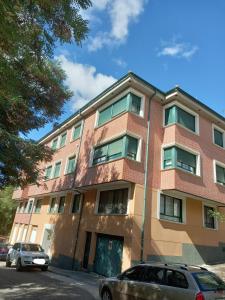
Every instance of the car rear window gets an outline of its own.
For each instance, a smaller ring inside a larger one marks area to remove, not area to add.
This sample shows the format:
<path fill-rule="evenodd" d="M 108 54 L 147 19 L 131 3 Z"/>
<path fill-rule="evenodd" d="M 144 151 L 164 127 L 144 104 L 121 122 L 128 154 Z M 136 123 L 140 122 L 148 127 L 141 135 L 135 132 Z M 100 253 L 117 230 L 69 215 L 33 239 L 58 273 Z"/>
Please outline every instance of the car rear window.
<path fill-rule="evenodd" d="M 43 250 L 41 246 L 37 244 L 22 244 L 22 251 L 29 251 L 27 252 L 31 251 L 32 253 L 32 251 L 37 252 L 42 252 Z"/>
<path fill-rule="evenodd" d="M 197 273 L 192 273 L 192 274 L 196 281 L 201 291 L 210 291 L 221 290 L 225 290 L 225 282 L 224 282 L 216 275 L 210 272 L 201 272 Z"/>
<path fill-rule="evenodd" d="M 185 275 L 179 272 L 174 270 L 169 270 L 169 268 L 166 272 L 166 285 L 170 286 L 175 287 L 186 289 L 188 288 L 188 283 L 186 278 Z"/>

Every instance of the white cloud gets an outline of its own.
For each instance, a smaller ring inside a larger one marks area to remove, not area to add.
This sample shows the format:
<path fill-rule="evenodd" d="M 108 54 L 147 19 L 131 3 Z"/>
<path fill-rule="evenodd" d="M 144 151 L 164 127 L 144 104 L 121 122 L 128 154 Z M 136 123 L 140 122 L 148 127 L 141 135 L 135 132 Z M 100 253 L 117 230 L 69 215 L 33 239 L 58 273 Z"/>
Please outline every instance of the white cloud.
<path fill-rule="evenodd" d="M 175 38 L 174 37 L 171 41 L 167 42 L 161 42 L 162 46 L 160 51 L 158 51 L 158 56 L 167 56 L 181 58 L 189 59 L 197 52 L 199 48 L 197 46 L 182 42 L 177 42 L 177 39 Z"/>
<path fill-rule="evenodd" d="M 61 65 L 65 72 L 67 76 L 66 83 L 69 87 L 74 93 L 74 96 L 72 100 L 72 109 L 75 111 L 80 108 L 97 95 L 116 81 L 116 78 L 109 75 L 102 74 L 97 72 L 95 67 L 93 66 L 80 64 L 69 60 L 63 55 L 56 57 L 61 63 Z"/>
<path fill-rule="evenodd" d="M 123 68 L 124 68 L 128 65 L 127 64 L 123 59 L 119 58 L 116 58 L 112 60 L 119 66 Z"/>
<path fill-rule="evenodd" d="M 101 32 L 97 32 L 96 36 L 90 38 L 88 48 L 91 51 L 95 51 L 101 48 L 105 45 L 110 46 L 118 45 L 125 42 L 127 37 L 129 33 L 129 25 L 133 22 L 137 20 L 139 16 L 144 10 L 144 5 L 148 0 L 116 0 L 112 1 L 102 0 L 98 1 L 94 1 L 93 11 L 98 9 L 99 10 L 105 10 L 109 16 L 111 29 L 108 31 Z"/>

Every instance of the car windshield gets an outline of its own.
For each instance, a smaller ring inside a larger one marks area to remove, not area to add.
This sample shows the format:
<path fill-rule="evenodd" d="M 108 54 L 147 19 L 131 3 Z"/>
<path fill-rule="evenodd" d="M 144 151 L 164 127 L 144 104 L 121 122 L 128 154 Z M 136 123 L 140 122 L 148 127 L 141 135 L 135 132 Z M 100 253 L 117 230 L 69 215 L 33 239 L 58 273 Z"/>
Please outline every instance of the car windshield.
<path fill-rule="evenodd" d="M 35 252 L 42 252 L 43 250 L 41 246 L 37 244 L 22 244 L 22 251 Z"/>
<path fill-rule="evenodd" d="M 210 272 L 201 272 L 197 273 L 192 273 L 201 291 L 210 291 L 221 290 L 225 290 L 225 282 L 224 282 L 216 275 Z"/>

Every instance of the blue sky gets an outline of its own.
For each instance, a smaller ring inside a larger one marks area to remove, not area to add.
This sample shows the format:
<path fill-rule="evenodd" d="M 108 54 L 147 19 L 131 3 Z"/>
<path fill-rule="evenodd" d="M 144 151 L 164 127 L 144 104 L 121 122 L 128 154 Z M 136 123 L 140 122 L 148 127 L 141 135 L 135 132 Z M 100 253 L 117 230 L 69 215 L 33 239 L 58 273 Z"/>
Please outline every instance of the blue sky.
<path fill-rule="evenodd" d="M 55 55 L 60 61 L 68 77 L 66 83 L 74 93 L 74 97 L 65 105 L 63 114 L 58 122 L 63 121 L 83 105 L 129 71 L 132 71 L 165 92 L 177 85 L 221 114 L 225 115 L 225 12 L 225 0 L 186 0 L 94 0 L 92 8 L 82 13 L 89 21 L 90 32 L 87 39 L 80 48 L 74 44 L 59 46 L 55 49 Z M 37 140 L 52 129 L 52 123 L 36 131 L 32 131 L 29 137 Z"/>

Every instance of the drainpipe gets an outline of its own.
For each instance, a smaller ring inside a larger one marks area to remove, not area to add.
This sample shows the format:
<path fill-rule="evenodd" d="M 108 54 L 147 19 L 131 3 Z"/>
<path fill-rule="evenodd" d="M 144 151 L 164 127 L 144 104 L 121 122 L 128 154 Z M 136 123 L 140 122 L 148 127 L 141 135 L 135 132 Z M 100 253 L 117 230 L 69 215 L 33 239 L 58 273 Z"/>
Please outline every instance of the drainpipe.
<path fill-rule="evenodd" d="M 144 259 L 144 243 L 145 227 L 146 215 L 147 199 L 147 195 L 148 179 L 149 167 L 148 169 L 149 155 L 149 151 L 150 133 L 150 120 L 151 106 L 151 102 L 152 98 L 156 95 L 156 90 L 155 90 L 153 95 L 149 98 L 148 112 L 147 127 L 147 136 L 146 147 L 145 164 L 144 183 L 144 197 L 143 210 L 142 217 L 141 236 L 141 246 L 140 261 L 142 262 Z"/>

